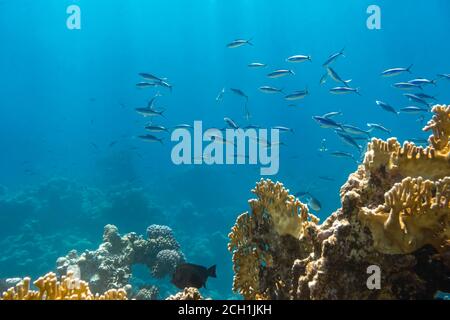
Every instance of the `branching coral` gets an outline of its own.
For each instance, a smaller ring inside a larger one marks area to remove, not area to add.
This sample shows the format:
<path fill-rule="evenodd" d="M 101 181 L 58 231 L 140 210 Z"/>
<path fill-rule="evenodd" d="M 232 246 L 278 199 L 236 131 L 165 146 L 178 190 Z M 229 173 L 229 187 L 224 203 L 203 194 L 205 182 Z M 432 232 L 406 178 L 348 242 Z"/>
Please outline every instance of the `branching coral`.
<path fill-rule="evenodd" d="M 169 296 L 166 300 L 204 300 L 197 288 L 186 288 L 182 291 L 177 293 L 177 294 Z"/>
<path fill-rule="evenodd" d="M 234 289 L 246 299 L 431 299 L 438 290 L 450 292 L 450 209 L 449 205 L 450 189 L 450 106 L 434 106 L 434 117 L 423 130 L 434 132 L 429 140 L 430 145 L 424 149 L 406 141 L 402 147 L 395 137 L 385 141 L 374 139 L 369 143 L 363 163 L 340 189 L 342 207 L 335 212 L 321 225 L 304 208 L 281 184 L 268 181 L 259 182 L 255 191 L 259 199 L 249 201 L 253 214 L 245 213 L 239 217 L 230 234 L 229 250 L 233 252 L 235 277 Z M 374 265 L 380 268 L 381 288 L 374 291 L 367 286 L 368 268 Z"/>
<path fill-rule="evenodd" d="M 32 290 L 30 287 L 31 278 L 24 278 L 20 283 L 3 293 L 3 300 L 127 300 L 127 292 L 123 289 L 111 289 L 103 294 L 92 294 L 87 283 L 76 278 L 72 272 L 68 272 L 67 276 L 62 276 L 59 282 L 55 273 L 49 273 L 35 281 L 33 284 L 39 290 Z"/>
<path fill-rule="evenodd" d="M 104 228 L 103 242 L 96 251 L 86 251 L 80 255 L 75 251 L 71 251 L 68 255 L 57 260 L 57 270 L 59 274 L 65 274 L 69 271 L 73 272 L 82 280 L 86 281 L 95 293 L 103 292 L 109 289 L 116 289 L 127 288 L 131 275 L 132 266 L 136 264 L 143 264 L 148 267 L 153 276 L 161 278 L 172 273 L 178 264 L 184 261 L 184 256 L 170 228 L 163 226 L 150 226 L 149 229 L 153 229 L 164 230 L 164 232 L 147 232 L 150 238 L 146 239 L 134 233 L 131 233 L 121 236 L 116 226 L 108 225 Z"/>

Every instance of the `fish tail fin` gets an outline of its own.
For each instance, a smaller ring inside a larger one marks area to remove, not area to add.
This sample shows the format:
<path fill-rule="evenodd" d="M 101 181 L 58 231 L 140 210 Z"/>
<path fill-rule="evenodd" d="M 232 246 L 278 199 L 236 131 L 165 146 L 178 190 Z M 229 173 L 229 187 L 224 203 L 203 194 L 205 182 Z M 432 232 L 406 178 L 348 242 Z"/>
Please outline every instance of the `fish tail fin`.
<path fill-rule="evenodd" d="M 310 55 L 309 54 L 308 59 L 311 63 L 312 61 L 312 56 Z"/>
<path fill-rule="evenodd" d="M 164 118 L 166 118 L 164 114 L 165 110 L 162 110 L 162 112 L 161 110 L 159 114 Z"/>
<path fill-rule="evenodd" d="M 164 141 L 163 140 L 165 139 L 161 138 L 158 140 L 162 145 L 164 145 Z"/>
<path fill-rule="evenodd" d="M 355 91 L 356 94 L 360 96 L 362 96 L 360 92 L 360 88 L 356 88 Z"/>
<path fill-rule="evenodd" d="M 251 38 L 247 40 L 246 43 L 252 46 L 254 46 L 254 44 L 252 42 L 253 38 Z"/>
<path fill-rule="evenodd" d="M 340 54 L 344 56 L 345 58 L 344 53 L 344 52 L 346 48 L 345 46 L 340 50 Z"/>
<path fill-rule="evenodd" d="M 437 80 L 435 79 L 430 81 L 432 82 L 431 83 L 435 86 L 437 86 Z"/>
<path fill-rule="evenodd" d="M 411 71 L 411 69 L 413 66 L 413 64 L 412 64 L 405 70 L 409 73 L 413 73 Z"/>
<path fill-rule="evenodd" d="M 216 265 L 211 266 L 210 268 L 208 268 L 207 272 L 208 270 L 208 276 L 210 277 L 217 278 L 216 271 Z"/>
<path fill-rule="evenodd" d="M 293 75 L 295 75 L 295 72 L 293 70 L 289 70 L 289 72 Z"/>

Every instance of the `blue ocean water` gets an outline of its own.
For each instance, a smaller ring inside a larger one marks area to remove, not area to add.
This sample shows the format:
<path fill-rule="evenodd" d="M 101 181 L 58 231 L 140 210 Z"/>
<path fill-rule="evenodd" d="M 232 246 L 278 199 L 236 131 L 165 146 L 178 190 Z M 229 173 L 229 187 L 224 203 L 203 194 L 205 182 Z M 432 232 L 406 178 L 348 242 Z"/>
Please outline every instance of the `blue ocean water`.
<path fill-rule="evenodd" d="M 0 5 L 0 151 L 0 249 L 0 278 L 29 275 L 39 276 L 54 268 L 54 260 L 71 249 L 95 249 L 100 242 L 103 226 L 108 223 L 117 225 L 120 231 L 144 234 L 147 226 L 154 223 L 168 225 L 173 229 L 189 261 L 207 266 L 217 264 L 218 279 L 209 279 L 205 295 L 217 298 L 231 298 L 232 259 L 226 248 L 228 233 L 238 214 L 248 210 L 247 200 L 252 197 L 250 190 L 260 178 L 259 166 L 249 165 L 198 166 L 174 165 L 171 159 L 172 144 L 169 134 L 163 132 L 164 143 L 147 143 L 139 139 L 148 120 L 135 112 L 135 108 L 144 106 L 159 91 L 157 105 L 166 112 L 154 122 L 168 127 L 200 120 L 205 127 L 223 128 L 226 116 L 243 126 L 253 124 L 266 128 L 284 126 L 294 129 L 294 133 L 281 133 L 280 171 L 270 179 L 282 181 L 292 192 L 308 191 L 321 202 L 320 218 L 324 219 L 340 206 L 339 189 L 357 164 L 349 158 L 337 158 L 319 150 L 323 139 L 328 150 L 348 152 L 360 159 L 359 151 L 343 143 L 332 130 L 320 128 L 311 117 L 333 111 L 342 111 L 337 121 L 367 129 L 366 123 L 378 123 L 392 130 L 391 135 L 373 131 L 372 135 L 384 138 L 394 136 L 400 139 L 427 138 L 420 130 L 431 115 L 427 112 L 421 122 L 418 115 L 387 113 L 374 103 L 380 99 L 399 109 L 413 104 L 392 84 L 417 78 L 437 79 L 437 74 L 450 73 L 449 19 L 450 3 L 446 0 L 421 1 L 251 0 L 136 0 L 130 1 L 108 0 L 1 0 Z M 328 89 L 340 85 L 329 78 L 323 86 L 318 82 L 326 70 L 321 66 L 329 55 L 344 48 L 345 55 L 331 65 L 352 87 L 359 88 L 361 95 L 331 95 Z M 257 89 L 264 85 L 276 86 L 287 92 L 308 88 L 309 95 L 292 106 L 279 94 L 268 95 Z M 136 88 L 141 71 L 168 78 L 174 88 Z M 447 104 L 450 98 L 449 80 L 438 80 L 437 85 L 424 86 L 423 92 L 435 96 L 438 103 Z M 71 30 L 66 27 L 67 6 L 78 5 L 81 11 L 81 30 Z M 376 4 L 381 10 L 381 30 L 371 30 L 366 27 L 367 7 Z M 379 76 L 384 69 L 411 66 L 413 71 L 389 78 Z M 277 79 L 267 79 L 267 72 L 284 68 L 293 69 L 296 75 Z M 243 98 L 231 93 L 230 88 L 239 88 L 248 95 L 249 121 L 243 117 Z M 310 55 L 313 61 L 290 65 L 285 58 L 297 54 Z M 252 44 L 233 49 L 225 46 L 235 39 L 251 39 Z M 168 294 L 178 291 L 164 278 L 159 284 Z M 269 66 L 261 69 L 247 68 L 250 62 L 263 62 Z M 221 104 L 215 100 L 222 88 L 227 89 Z M 145 270 L 136 270 L 138 276 L 145 277 Z"/>

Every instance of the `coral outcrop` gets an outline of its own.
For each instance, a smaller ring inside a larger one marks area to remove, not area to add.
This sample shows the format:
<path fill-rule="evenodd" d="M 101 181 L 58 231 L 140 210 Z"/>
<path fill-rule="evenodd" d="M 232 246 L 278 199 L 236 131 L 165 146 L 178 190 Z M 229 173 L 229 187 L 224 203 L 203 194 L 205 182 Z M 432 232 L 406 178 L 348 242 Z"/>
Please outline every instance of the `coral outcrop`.
<path fill-rule="evenodd" d="M 395 137 L 385 141 L 374 139 L 369 143 L 363 162 L 342 187 L 340 192 L 342 207 L 332 214 L 321 225 L 308 211 L 306 206 L 299 202 L 280 184 L 268 180 L 259 182 L 254 191 L 258 198 L 250 201 L 251 212 L 240 215 L 230 234 L 229 249 L 233 254 L 235 276 L 233 289 L 247 299 L 432 299 L 438 291 L 450 292 L 450 106 L 436 106 L 432 109 L 434 116 L 423 130 L 432 132 L 426 149 L 405 141 L 402 147 Z M 370 285 L 372 275 L 379 278 L 375 286 Z"/>
<path fill-rule="evenodd" d="M 177 294 L 169 296 L 166 300 L 204 300 L 197 288 L 186 288 L 182 291 L 177 293 Z"/>
<path fill-rule="evenodd" d="M 33 291 L 30 287 L 31 279 L 27 277 L 25 278 L 14 287 L 12 287 L 2 294 L 2 298 L 0 300 L 80 300 L 127 300 L 127 292 L 123 289 L 111 289 L 102 294 L 92 294 L 87 283 L 76 278 L 73 272 L 70 272 L 66 275 L 62 276 L 59 281 L 55 273 L 49 273 L 35 281 L 32 284 L 38 289 Z"/>
<path fill-rule="evenodd" d="M 87 282 L 94 293 L 98 293 L 106 291 L 110 289 L 125 289 L 130 290 L 129 281 L 131 277 L 132 266 L 138 264 L 146 265 L 153 276 L 159 278 L 172 274 L 178 264 L 185 261 L 183 253 L 170 228 L 165 226 L 151 225 L 147 231 L 147 239 L 134 233 L 129 233 L 121 237 L 116 226 L 108 225 L 104 227 L 103 242 L 96 251 L 86 251 L 80 255 L 75 251 L 71 251 L 68 255 L 57 260 L 57 272 L 61 275 L 71 271 L 78 278 Z M 141 293 L 147 295 L 153 293 Z"/>

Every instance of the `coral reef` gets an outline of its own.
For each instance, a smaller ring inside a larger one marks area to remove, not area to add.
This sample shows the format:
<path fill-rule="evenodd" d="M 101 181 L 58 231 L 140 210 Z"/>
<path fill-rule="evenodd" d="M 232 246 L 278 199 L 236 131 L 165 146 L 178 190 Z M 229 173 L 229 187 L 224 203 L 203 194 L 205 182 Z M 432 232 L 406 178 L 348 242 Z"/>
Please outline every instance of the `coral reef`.
<path fill-rule="evenodd" d="M 121 236 L 118 231 L 117 227 L 110 225 L 104 227 L 103 242 L 96 251 L 86 251 L 80 255 L 75 251 L 71 251 L 66 257 L 60 257 L 57 261 L 57 271 L 60 275 L 68 272 L 72 272 L 80 279 L 87 282 L 93 293 L 98 293 L 106 291 L 110 289 L 120 289 L 124 288 L 130 291 L 129 281 L 131 277 L 132 266 L 136 264 L 141 264 L 146 265 L 154 277 L 161 278 L 172 273 L 175 269 L 177 265 L 185 260 L 178 243 L 174 237 L 172 230 L 168 227 L 154 225 L 149 227 L 147 234 L 149 239 L 145 239 L 135 233 L 131 233 Z"/>
<path fill-rule="evenodd" d="M 182 291 L 177 293 L 177 294 L 169 296 L 166 300 L 205 300 L 201 295 L 197 288 L 186 288 Z"/>
<path fill-rule="evenodd" d="M 435 114 L 423 130 L 432 132 L 426 149 L 405 141 L 402 147 L 395 137 L 385 141 L 374 139 L 370 142 L 363 162 L 342 187 L 340 191 L 342 206 L 321 224 L 308 211 L 306 206 L 298 202 L 281 184 L 262 180 L 253 191 L 259 198 L 250 201 L 251 213 L 245 213 L 238 217 L 230 235 L 229 249 L 232 253 L 235 273 L 233 289 L 247 299 L 432 299 L 438 291 L 450 292 L 450 194 L 449 190 L 450 174 L 450 106 L 435 106 L 432 110 Z M 368 280 L 374 267 L 380 271 L 380 286 L 375 288 L 368 286 Z"/>
<path fill-rule="evenodd" d="M 33 282 L 33 285 L 39 290 L 31 290 L 30 285 L 31 279 L 27 277 L 22 280 L 14 287 L 12 287 L 2 294 L 2 299 L 5 300 L 127 300 L 127 292 L 123 289 L 111 289 L 102 294 L 92 294 L 87 283 L 76 278 L 73 272 L 69 272 L 68 274 L 61 277 L 60 282 L 55 273 L 49 273 Z"/>

